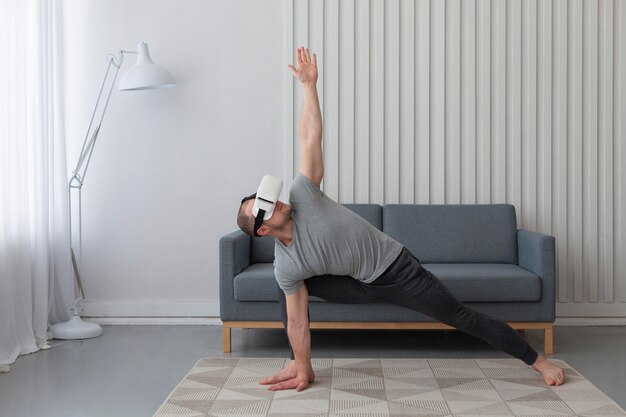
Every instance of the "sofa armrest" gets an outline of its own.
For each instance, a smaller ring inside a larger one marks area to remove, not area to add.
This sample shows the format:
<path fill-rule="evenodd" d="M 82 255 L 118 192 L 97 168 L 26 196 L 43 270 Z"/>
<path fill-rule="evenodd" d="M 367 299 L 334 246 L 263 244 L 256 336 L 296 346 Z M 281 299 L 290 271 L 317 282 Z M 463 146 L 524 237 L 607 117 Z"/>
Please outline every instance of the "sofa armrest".
<path fill-rule="evenodd" d="M 219 244 L 219 257 L 220 279 L 219 283 L 220 289 L 220 315 L 223 320 L 228 319 L 234 315 L 234 296 L 233 283 L 234 277 L 246 268 L 250 263 L 250 254 L 251 238 L 240 229 L 221 238 Z"/>
<path fill-rule="evenodd" d="M 519 266 L 536 274 L 541 278 L 542 285 L 541 292 L 542 290 L 541 309 L 546 308 L 553 322 L 555 317 L 556 299 L 556 268 L 555 245 L 555 237 L 535 232 L 523 230 L 518 230 L 517 236 L 518 246 L 518 260 Z"/>

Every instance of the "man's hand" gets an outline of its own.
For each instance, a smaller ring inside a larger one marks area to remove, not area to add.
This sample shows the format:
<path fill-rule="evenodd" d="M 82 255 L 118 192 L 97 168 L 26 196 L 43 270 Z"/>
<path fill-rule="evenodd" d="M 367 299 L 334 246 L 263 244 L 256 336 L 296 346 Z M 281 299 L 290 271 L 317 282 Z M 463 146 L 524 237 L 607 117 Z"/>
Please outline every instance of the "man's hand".
<path fill-rule="evenodd" d="M 270 391 L 277 391 L 282 390 L 295 389 L 299 392 L 305 390 L 309 385 L 309 377 L 308 372 L 301 374 L 296 374 L 295 377 L 283 382 L 278 383 L 274 385 L 269 388 Z"/>
<path fill-rule="evenodd" d="M 315 378 L 315 374 L 309 362 L 309 367 L 308 372 L 298 375 L 295 361 L 293 361 L 280 372 L 272 376 L 261 379 L 259 383 L 263 385 L 267 385 L 271 384 L 272 386 L 267 389 L 273 391 L 289 389 L 296 389 L 297 391 L 301 391 L 307 388 L 309 384 L 314 382 Z"/>
<path fill-rule="evenodd" d="M 311 58 L 308 48 L 300 47 L 297 51 L 297 69 L 290 65 L 288 67 L 292 72 L 295 78 L 300 80 L 303 84 L 309 83 L 316 84 L 318 76 L 316 55 L 314 52 L 312 59 Z"/>

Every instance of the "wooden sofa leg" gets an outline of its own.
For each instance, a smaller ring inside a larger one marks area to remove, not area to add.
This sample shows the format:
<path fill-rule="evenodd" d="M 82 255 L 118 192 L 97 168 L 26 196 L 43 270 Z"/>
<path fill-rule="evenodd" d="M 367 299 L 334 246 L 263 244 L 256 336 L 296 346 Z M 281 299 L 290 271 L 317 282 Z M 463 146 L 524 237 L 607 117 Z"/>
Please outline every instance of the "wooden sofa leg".
<path fill-rule="evenodd" d="M 547 355 L 552 355 L 553 353 L 553 326 L 552 324 L 548 324 L 544 332 L 544 353 Z"/>
<path fill-rule="evenodd" d="M 231 328 L 226 326 L 223 326 L 223 347 L 224 353 L 230 353 L 231 351 Z"/>

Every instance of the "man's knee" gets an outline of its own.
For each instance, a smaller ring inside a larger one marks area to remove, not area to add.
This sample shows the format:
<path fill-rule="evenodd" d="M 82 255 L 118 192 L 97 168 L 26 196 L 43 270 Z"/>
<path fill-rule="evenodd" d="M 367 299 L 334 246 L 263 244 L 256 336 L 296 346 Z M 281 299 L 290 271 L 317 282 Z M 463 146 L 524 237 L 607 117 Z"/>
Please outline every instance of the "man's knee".
<path fill-rule="evenodd" d="M 447 311 L 444 317 L 439 319 L 441 321 L 446 324 L 450 325 L 456 328 L 464 328 L 471 329 L 475 328 L 479 325 L 480 319 L 476 311 L 470 309 L 462 304 L 460 304 L 453 309 Z"/>

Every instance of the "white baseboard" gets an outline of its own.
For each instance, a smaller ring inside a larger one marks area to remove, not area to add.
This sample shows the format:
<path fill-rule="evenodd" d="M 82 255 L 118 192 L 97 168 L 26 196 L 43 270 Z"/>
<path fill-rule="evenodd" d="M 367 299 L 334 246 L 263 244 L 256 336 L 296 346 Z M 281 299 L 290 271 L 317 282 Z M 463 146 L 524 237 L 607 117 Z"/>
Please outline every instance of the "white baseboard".
<path fill-rule="evenodd" d="M 560 317 L 555 320 L 554 326 L 626 326 L 626 317 Z"/>
<path fill-rule="evenodd" d="M 101 301 L 85 301 L 84 305 L 84 309 L 80 316 L 90 318 L 158 318 L 195 318 L 218 317 L 220 314 L 219 303 L 179 302 L 172 302 L 162 301 L 158 302 L 140 301 L 134 301 L 117 301 L 113 302 Z"/>
<path fill-rule="evenodd" d="M 222 326 L 222 321 L 216 317 L 88 317 L 84 320 L 87 321 L 94 322 L 101 325 L 205 325 L 215 325 Z"/>

